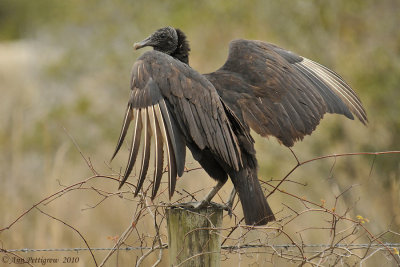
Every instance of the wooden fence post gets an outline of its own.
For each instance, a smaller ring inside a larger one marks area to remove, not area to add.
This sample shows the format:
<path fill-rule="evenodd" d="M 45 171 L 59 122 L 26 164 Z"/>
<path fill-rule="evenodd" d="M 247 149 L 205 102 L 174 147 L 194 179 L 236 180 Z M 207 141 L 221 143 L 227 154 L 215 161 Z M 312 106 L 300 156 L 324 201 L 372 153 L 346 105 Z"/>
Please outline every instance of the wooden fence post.
<path fill-rule="evenodd" d="M 203 266 L 216 267 L 220 266 L 220 257 L 221 245 L 220 230 L 222 223 L 222 218 L 223 210 L 218 207 L 206 207 L 196 211 L 184 209 L 177 207 L 171 207 L 166 210 L 168 234 L 168 249 L 170 266 Z"/>

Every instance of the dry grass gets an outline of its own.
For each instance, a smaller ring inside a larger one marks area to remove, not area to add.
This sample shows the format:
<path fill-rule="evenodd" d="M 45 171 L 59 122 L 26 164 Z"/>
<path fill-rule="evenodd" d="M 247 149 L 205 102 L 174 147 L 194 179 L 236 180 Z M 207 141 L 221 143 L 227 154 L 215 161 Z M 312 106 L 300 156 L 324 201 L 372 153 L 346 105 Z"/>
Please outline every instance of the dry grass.
<path fill-rule="evenodd" d="M 0 44 L 0 79 L 1 83 L 0 114 L 0 229 L 0 249 L 37 248 L 113 247 L 127 229 L 132 230 L 121 246 L 151 246 L 161 238 L 162 243 L 167 243 L 164 215 L 164 204 L 170 202 L 163 191 L 153 204 L 144 195 L 140 198 L 132 198 L 132 185 L 117 191 L 117 179 L 127 160 L 127 149 L 111 164 L 108 163 L 117 138 L 128 91 L 129 71 L 131 63 L 138 54 L 126 56 L 124 51 L 130 51 L 126 33 L 131 27 L 124 27 L 119 33 L 123 37 L 108 44 L 109 50 L 101 51 L 104 45 L 96 44 L 97 36 L 92 32 L 86 36 L 85 29 L 74 29 L 62 31 L 73 32 L 73 37 L 64 39 L 55 33 L 54 39 L 37 37 L 30 41 L 4 42 Z M 400 243 L 399 154 L 383 155 L 361 155 L 325 158 L 297 167 L 268 199 L 279 220 L 267 227 L 250 230 L 239 223 L 242 217 L 240 204 L 235 208 L 233 217 L 225 216 L 221 235 L 226 238 L 222 266 L 282 266 L 303 264 L 306 259 L 314 265 L 327 266 L 338 265 L 395 266 L 400 260 L 394 248 L 376 247 L 357 249 L 350 244 Z M 350 80 L 361 88 L 356 88 L 367 107 L 370 123 L 367 129 L 359 123 L 328 114 L 313 135 L 294 147 L 293 151 L 301 162 L 325 155 L 365 151 L 382 151 L 399 149 L 398 144 L 393 143 L 397 121 L 386 118 L 396 118 L 396 96 L 381 99 L 379 94 L 372 94 L 373 87 L 367 87 L 369 81 L 365 70 L 351 65 L 362 61 L 380 43 L 367 42 L 362 48 L 349 41 L 348 52 L 354 51 L 351 62 L 344 59 L 333 60 L 341 45 L 339 41 L 324 47 L 333 55 L 325 55 L 325 60 L 338 63 L 342 73 L 348 73 Z M 276 32 L 281 28 L 253 28 L 253 32 L 247 33 L 248 26 L 241 24 L 228 33 L 218 27 L 213 35 L 208 36 L 198 27 L 190 32 L 193 50 L 192 66 L 205 72 L 221 64 L 225 58 L 227 39 L 244 36 L 268 40 L 268 34 L 277 41 Z M 257 151 L 261 175 L 267 195 L 298 164 L 291 151 L 281 146 L 272 137 L 269 141 L 257 138 Z M 191 194 L 200 199 L 214 183 L 201 169 L 187 172 L 179 179 L 173 202 L 189 201 Z M 79 257 L 79 262 L 71 266 L 86 266 L 95 259 L 99 265 L 109 251 L 75 252 L 15 252 L 22 257 Z M 125 266 L 137 261 L 145 254 L 146 250 L 116 251 L 107 261 L 108 265 Z M 148 266 L 158 260 L 159 252 L 155 251 L 143 259 L 142 266 Z M 226 199 L 233 185 L 227 184 L 215 200 L 220 203 Z M 382 114 L 377 103 L 387 106 L 393 105 L 393 112 Z M 152 216 L 157 211 L 160 231 L 157 235 Z M 163 250 L 160 266 L 167 266 L 167 250 Z M 118 35 L 112 26 L 107 33 L 107 41 Z M 244 244 L 251 244 L 265 247 L 231 249 Z M 224 47 L 213 49 L 216 34 Z M 385 63 L 379 62 L 372 68 L 371 73 L 385 67 Z M 264 18 L 259 14 L 246 23 L 260 22 Z M 198 165 L 188 158 L 187 168 L 196 169 Z M 397 80 L 383 77 L 382 81 L 393 81 L 389 85 L 395 88 Z M 391 45 L 387 52 L 393 58 L 397 51 Z M 320 33 L 316 45 L 328 36 Z M 135 169 L 129 182 L 135 185 Z M 309 247 L 313 244 L 327 244 L 327 247 Z M 327 29 L 337 33 L 341 37 L 341 29 Z M 369 12 L 365 11 L 361 15 L 367 21 Z M 334 247 L 337 243 L 349 245 L 346 247 Z M 390 89 L 382 86 L 382 95 Z M 279 247 L 280 244 L 293 244 L 289 247 Z M 379 31 L 379 39 L 384 35 L 384 31 Z M 79 154 L 78 146 L 86 160 Z M 294 31 L 287 31 L 289 38 Z M 167 188 L 163 182 L 161 191 Z"/>

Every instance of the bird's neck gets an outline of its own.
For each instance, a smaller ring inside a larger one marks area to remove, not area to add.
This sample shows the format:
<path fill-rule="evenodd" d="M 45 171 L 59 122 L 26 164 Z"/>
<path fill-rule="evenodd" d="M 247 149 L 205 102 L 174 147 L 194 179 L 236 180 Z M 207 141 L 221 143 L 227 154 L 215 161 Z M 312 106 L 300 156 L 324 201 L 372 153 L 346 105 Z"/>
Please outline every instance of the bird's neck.
<path fill-rule="evenodd" d="M 179 29 L 176 29 L 176 30 L 178 37 L 178 42 L 177 49 L 170 55 L 173 57 L 179 60 L 184 63 L 189 64 L 189 53 L 190 49 L 189 44 L 184 33 Z"/>

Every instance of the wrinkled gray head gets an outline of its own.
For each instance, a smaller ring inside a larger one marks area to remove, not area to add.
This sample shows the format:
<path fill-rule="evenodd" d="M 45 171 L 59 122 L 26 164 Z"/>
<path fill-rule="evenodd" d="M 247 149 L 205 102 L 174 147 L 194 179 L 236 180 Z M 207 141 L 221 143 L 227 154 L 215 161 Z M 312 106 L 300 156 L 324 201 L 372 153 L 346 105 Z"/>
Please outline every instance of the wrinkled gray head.
<path fill-rule="evenodd" d="M 177 49 L 178 43 L 178 36 L 176 30 L 172 27 L 171 28 L 170 26 L 159 29 L 152 34 L 144 40 L 138 43 L 134 43 L 134 47 L 136 50 L 143 47 L 150 46 L 154 48 L 154 50 L 160 51 L 170 55 L 171 54 Z"/>

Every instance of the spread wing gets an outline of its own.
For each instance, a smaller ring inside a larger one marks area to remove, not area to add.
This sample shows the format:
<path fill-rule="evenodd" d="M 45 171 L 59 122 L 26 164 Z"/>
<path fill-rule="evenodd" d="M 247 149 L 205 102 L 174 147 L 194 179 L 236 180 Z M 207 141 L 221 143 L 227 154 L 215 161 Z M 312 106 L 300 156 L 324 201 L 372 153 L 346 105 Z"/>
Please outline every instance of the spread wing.
<path fill-rule="evenodd" d="M 235 113 L 240 118 L 242 123 L 246 124 L 262 136 L 271 135 L 277 137 L 280 142 L 287 146 L 292 146 L 296 140 L 300 140 L 315 129 L 326 112 L 342 114 L 351 119 L 355 116 L 364 124 L 368 123 L 366 113 L 359 98 L 346 82 L 336 73 L 317 63 L 271 44 L 259 41 L 235 40 L 230 43 L 229 55 L 225 64 L 215 72 L 205 75 L 212 83 L 217 90 L 223 100 Z"/>
<path fill-rule="evenodd" d="M 138 157 L 140 147 L 142 147 L 142 155 L 140 163 L 140 172 L 135 194 L 141 189 L 149 167 L 152 143 L 154 147 L 154 172 L 152 194 L 152 199 L 156 195 L 162 177 L 164 150 L 168 161 L 168 175 L 169 197 L 173 195 L 177 176 L 181 176 L 184 170 L 186 146 L 188 142 L 197 146 L 200 150 L 209 149 L 215 157 L 237 170 L 241 165 L 240 152 L 234 132 L 225 113 L 225 109 L 216 90 L 211 83 L 200 74 L 184 64 L 163 53 L 155 51 L 150 51 L 143 54 L 133 66 L 131 84 L 131 93 L 117 146 L 112 158 L 118 153 L 130 125 L 133 121 L 133 135 L 127 167 L 120 184 L 120 188 L 129 176 Z"/>

